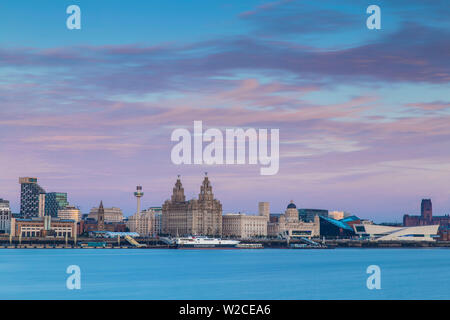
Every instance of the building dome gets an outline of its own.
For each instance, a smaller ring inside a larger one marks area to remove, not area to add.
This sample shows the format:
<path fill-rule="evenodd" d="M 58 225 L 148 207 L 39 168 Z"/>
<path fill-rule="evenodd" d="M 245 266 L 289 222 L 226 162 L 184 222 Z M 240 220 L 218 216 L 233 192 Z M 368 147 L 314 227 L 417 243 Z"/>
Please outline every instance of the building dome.
<path fill-rule="evenodd" d="M 289 205 L 288 204 L 287 209 L 296 209 L 296 206 L 293 202 L 292 200 Z"/>

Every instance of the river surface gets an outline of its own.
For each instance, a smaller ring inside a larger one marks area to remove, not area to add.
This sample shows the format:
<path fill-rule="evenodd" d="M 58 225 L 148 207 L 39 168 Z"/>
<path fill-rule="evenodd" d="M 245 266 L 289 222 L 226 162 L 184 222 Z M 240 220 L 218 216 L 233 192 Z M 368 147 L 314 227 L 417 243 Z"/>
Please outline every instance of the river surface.
<path fill-rule="evenodd" d="M 248 250 L 218 250 L 130 249 L 0 249 L 0 299 L 254 299 L 258 300 L 271 299 L 450 299 L 450 249 L 430 249 L 344 249 L 322 250 L 258 249 Z M 81 271 L 81 290 L 67 290 L 66 282 L 69 276 L 66 272 L 69 265 L 78 265 Z M 369 276 L 366 272 L 369 265 L 378 265 L 381 271 L 380 277 L 381 289 L 368 289 L 366 283 Z"/>

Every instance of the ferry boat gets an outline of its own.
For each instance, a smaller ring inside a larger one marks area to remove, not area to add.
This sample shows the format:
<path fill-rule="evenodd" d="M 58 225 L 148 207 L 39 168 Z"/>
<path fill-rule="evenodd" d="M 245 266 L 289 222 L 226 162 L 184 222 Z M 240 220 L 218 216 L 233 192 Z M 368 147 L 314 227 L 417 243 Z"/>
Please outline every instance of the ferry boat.
<path fill-rule="evenodd" d="M 218 238 L 212 238 L 201 236 L 192 236 L 188 237 L 183 237 L 175 238 L 175 244 L 177 248 L 236 248 L 240 241 L 236 240 L 226 240 Z"/>
<path fill-rule="evenodd" d="M 236 246 L 236 247 L 242 249 L 262 249 L 264 248 L 263 244 L 259 243 L 241 243 Z"/>

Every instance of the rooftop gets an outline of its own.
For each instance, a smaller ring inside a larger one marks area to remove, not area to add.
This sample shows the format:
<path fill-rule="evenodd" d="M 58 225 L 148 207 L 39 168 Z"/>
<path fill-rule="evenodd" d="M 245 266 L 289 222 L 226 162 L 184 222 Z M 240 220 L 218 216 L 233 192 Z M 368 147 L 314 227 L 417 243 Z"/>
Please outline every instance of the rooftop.
<path fill-rule="evenodd" d="M 322 216 L 320 216 L 320 218 L 325 220 L 335 225 L 340 228 L 351 231 L 353 231 L 353 228 L 346 223 L 339 220 L 336 220 L 328 217 Z"/>

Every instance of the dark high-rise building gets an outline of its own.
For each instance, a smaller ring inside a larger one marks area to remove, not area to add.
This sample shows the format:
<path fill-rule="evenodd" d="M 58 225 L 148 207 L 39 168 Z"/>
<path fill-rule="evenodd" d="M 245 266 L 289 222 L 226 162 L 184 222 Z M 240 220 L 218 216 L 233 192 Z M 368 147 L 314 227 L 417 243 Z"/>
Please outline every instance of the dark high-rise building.
<path fill-rule="evenodd" d="M 37 178 L 23 177 L 18 179 L 21 186 L 20 211 L 22 216 L 31 217 L 35 217 L 39 215 L 39 194 L 45 194 L 45 190 L 37 184 Z"/>
<path fill-rule="evenodd" d="M 52 193 L 47 193 L 45 197 L 45 215 L 55 217 L 57 217 L 58 211 L 58 210 L 63 209 L 65 209 L 68 205 L 67 197 L 67 193 L 63 193 L 51 192 Z"/>

